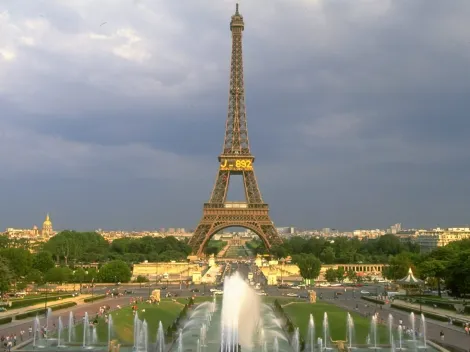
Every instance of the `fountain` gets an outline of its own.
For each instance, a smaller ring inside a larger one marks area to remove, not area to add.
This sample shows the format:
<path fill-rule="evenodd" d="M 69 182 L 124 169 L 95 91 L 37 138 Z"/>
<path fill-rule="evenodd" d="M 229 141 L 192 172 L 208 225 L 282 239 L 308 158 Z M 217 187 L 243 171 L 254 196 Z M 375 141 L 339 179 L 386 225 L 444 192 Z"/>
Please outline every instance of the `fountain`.
<path fill-rule="evenodd" d="M 165 344 L 164 326 L 159 321 L 155 342 L 151 344 L 148 333 L 149 328 L 146 320 L 140 320 L 137 311 L 129 319 L 134 321 L 134 336 L 129 345 L 120 345 L 121 352 L 191 352 L 256 352 L 302 352 L 300 330 L 296 326 L 290 340 L 284 331 L 285 325 L 283 318 L 278 318 L 272 306 L 260 303 L 260 297 L 237 275 L 225 278 L 224 295 L 221 300 L 217 298 L 189 307 L 187 319 L 179 321 L 179 328 L 169 346 Z M 370 330 L 367 340 L 368 346 L 354 344 L 355 328 L 352 312 L 346 314 L 346 340 L 335 340 L 331 338 L 328 313 L 323 314 L 321 336 L 316 337 L 314 314 L 308 314 L 308 327 L 305 333 L 306 344 L 303 352 L 349 352 L 353 349 L 357 352 L 364 352 L 372 349 L 393 352 L 404 350 L 415 351 L 426 347 L 426 321 L 422 315 L 418 328 L 423 334 L 418 340 L 403 339 L 403 328 L 399 326 L 398 335 L 394 335 L 393 317 L 389 314 L 385 333 L 386 345 L 379 339 L 380 329 L 377 314 L 370 319 Z M 107 343 L 98 341 L 98 326 L 92 326 L 88 313 L 83 314 L 83 336 L 78 346 L 74 336 L 75 332 L 74 315 L 70 313 L 68 319 L 69 323 L 68 338 L 64 334 L 64 325 L 61 317 L 58 318 L 58 329 L 56 338 L 44 339 L 41 334 L 41 324 L 38 316 L 34 321 L 34 331 L 32 345 L 22 351 L 32 351 L 52 347 L 51 341 L 65 351 L 83 351 L 92 349 L 97 351 L 114 350 L 120 344 L 113 335 L 113 315 L 107 315 Z M 410 322 L 415 318 L 410 315 Z M 421 346 L 421 337 L 423 338 L 423 346 Z M 335 335 L 340 331 L 334 330 Z M 42 324 L 47 324 L 47 320 Z"/>
<path fill-rule="evenodd" d="M 293 352 L 300 352 L 300 342 L 299 329 L 300 328 L 296 327 L 294 333 L 293 338 L 292 336 L 292 341 L 291 345 L 292 345 Z"/>
<path fill-rule="evenodd" d="M 96 327 L 94 324 L 91 328 L 92 330 L 92 335 L 91 339 L 92 341 L 92 345 L 96 345 L 98 341 L 98 339 Z"/>
<path fill-rule="evenodd" d="M 68 327 L 68 343 L 72 343 L 73 340 L 74 342 L 75 336 L 75 329 L 74 316 L 72 310 L 69 314 Z"/>
<path fill-rule="evenodd" d="M 85 348 L 87 347 L 87 343 L 89 343 L 89 321 L 88 314 L 86 311 L 83 320 L 83 340 L 82 347 Z"/>
<path fill-rule="evenodd" d="M 179 332 L 178 344 L 178 348 L 177 352 L 181 352 L 185 351 L 183 349 L 183 333 L 181 328 Z"/>
<path fill-rule="evenodd" d="M 373 315 L 371 321 L 371 331 L 373 346 L 372 348 L 374 349 L 378 349 L 377 344 L 377 315 Z"/>
<path fill-rule="evenodd" d="M 60 347 L 64 347 L 61 343 L 61 337 L 63 330 L 63 325 L 61 317 L 59 317 L 58 320 L 58 339 L 57 346 Z"/>
<path fill-rule="evenodd" d="M 39 341 L 40 336 L 37 334 L 40 334 L 40 322 L 38 316 L 36 316 L 36 317 L 33 324 L 33 347 L 40 347 L 38 343 Z"/>
<path fill-rule="evenodd" d="M 323 347 L 324 349 L 328 349 L 327 344 L 328 338 L 330 337 L 329 333 L 329 329 L 328 316 L 327 312 L 324 312 L 323 325 Z"/>
<path fill-rule="evenodd" d="M 397 348 L 401 351 L 403 348 L 402 344 L 403 338 L 403 326 L 401 325 L 400 324 L 398 328 L 399 344 L 399 348 Z"/>
<path fill-rule="evenodd" d="M 157 333 L 156 344 L 156 352 L 164 352 L 165 348 L 165 339 L 163 327 L 162 323 L 160 320 Z"/>
<path fill-rule="evenodd" d="M 200 343 L 202 347 L 205 347 L 206 345 L 206 341 L 207 329 L 206 324 L 203 323 L 200 330 Z"/>
<path fill-rule="evenodd" d="M 136 311 L 134 319 L 134 351 L 139 352 L 147 352 L 148 350 L 148 325 L 145 319 L 142 321 L 138 319 L 138 315 Z"/>
<path fill-rule="evenodd" d="M 260 299 L 238 273 L 234 275 L 224 279 L 224 292 L 222 306 L 221 335 L 220 348 L 221 352 L 231 352 L 240 348 L 250 350 L 253 345 L 253 336 L 260 319 L 259 315 L 260 307 Z M 238 323 L 243 320 L 243 324 Z"/>
<path fill-rule="evenodd" d="M 354 326 L 354 321 L 350 313 L 348 311 L 347 318 L 347 339 L 349 342 L 349 349 L 352 349 L 353 347 L 353 341 L 355 337 Z"/>
<path fill-rule="evenodd" d="M 52 310 L 49 306 L 49 308 L 47 308 L 46 315 L 46 323 L 45 327 L 46 329 L 46 333 L 49 332 L 50 320 L 50 319 L 52 315 Z"/>
<path fill-rule="evenodd" d="M 134 313 L 134 325 L 133 323 L 134 332 L 133 337 L 134 335 L 134 344 L 133 348 L 135 351 L 137 347 L 138 335 L 139 337 L 138 332 L 140 321 L 138 316 L 138 312 L 136 310 Z"/>
<path fill-rule="evenodd" d="M 425 317 L 423 313 L 421 313 L 421 328 L 423 340 L 423 348 L 426 349 L 427 349 L 427 334 L 426 321 Z"/>
<path fill-rule="evenodd" d="M 113 328 L 113 322 L 112 315 L 109 315 L 108 318 L 108 350 L 111 345 L 112 336 Z"/>
<path fill-rule="evenodd" d="M 309 352 L 314 352 L 315 346 L 315 326 L 313 316 L 314 315 L 310 314 L 308 327 L 307 336 L 307 340 L 306 351 Z"/>
<path fill-rule="evenodd" d="M 273 352 L 279 352 L 279 343 L 277 337 L 274 338 L 273 348 Z"/>
<path fill-rule="evenodd" d="M 415 334 L 416 328 L 416 318 L 414 312 L 412 312 L 411 311 L 410 316 L 411 333 L 412 333 L 411 339 L 414 341 L 416 341 L 416 332 Z"/>

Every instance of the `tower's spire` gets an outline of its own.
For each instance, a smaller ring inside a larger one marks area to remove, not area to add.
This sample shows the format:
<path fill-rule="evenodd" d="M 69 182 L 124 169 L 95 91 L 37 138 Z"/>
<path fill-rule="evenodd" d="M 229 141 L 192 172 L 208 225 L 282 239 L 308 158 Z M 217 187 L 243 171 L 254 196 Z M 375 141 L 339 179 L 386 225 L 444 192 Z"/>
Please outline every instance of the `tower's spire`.
<path fill-rule="evenodd" d="M 242 33 L 244 29 L 244 22 L 243 17 L 239 12 L 237 2 L 235 14 L 231 16 L 230 28 L 232 33 L 232 48 L 231 59 L 230 82 L 229 95 L 228 112 L 226 126 L 226 131 L 224 145 L 222 154 L 228 154 L 237 155 L 241 154 L 248 155 L 250 154 L 245 107 L 245 99 L 243 69 L 242 42 Z"/>

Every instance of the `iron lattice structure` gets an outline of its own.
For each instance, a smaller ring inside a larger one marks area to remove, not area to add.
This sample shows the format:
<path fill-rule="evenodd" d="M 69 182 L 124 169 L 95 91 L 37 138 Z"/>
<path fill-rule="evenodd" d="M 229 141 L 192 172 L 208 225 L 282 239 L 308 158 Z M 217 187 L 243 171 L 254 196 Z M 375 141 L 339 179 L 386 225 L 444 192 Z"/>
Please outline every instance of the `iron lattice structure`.
<path fill-rule="evenodd" d="M 273 245 L 283 243 L 280 238 L 269 215 L 269 205 L 264 203 L 258 185 L 253 166 L 255 158 L 251 153 L 248 136 L 245 102 L 245 97 L 243 73 L 242 42 L 242 33 L 244 29 L 243 17 L 239 12 L 237 3 L 235 14 L 231 17 L 230 28 L 232 35 L 232 46 L 228 111 L 224 144 L 222 154 L 218 157 L 220 164 L 214 187 L 209 202 L 204 204 L 203 215 L 189 243 L 193 249 L 193 253 L 199 256 L 203 256 L 205 247 L 212 236 L 221 230 L 228 227 L 242 227 L 252 230 L 261 238 L 268 249 Z M 227 203 L 227 194 L 231 175 L 242 175 L 246 202 Z"/>

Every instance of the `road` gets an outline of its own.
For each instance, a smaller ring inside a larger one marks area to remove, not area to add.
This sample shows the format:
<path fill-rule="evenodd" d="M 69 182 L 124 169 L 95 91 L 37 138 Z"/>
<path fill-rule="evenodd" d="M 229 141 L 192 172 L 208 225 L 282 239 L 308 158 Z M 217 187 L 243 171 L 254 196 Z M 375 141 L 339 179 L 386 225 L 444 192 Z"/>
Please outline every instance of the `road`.
<path fill-rule="evenodd" d="M 354 311 L 364 316 L 378 312 L 380 317 L 386 320 L 389 314 L 393 316 L 395 324 L 401 319 L 405 325 L 410 326 L 409 319 L 410 315 L 402 311 L 374 304 L 360 299 L 360 291 L 364 289 L 375 294 L 376 288 L 380 291 L 380 286 L 367 286 L 363 288 L 347 288 L 345 292 L 343 287 L 325 288 L 315 288 L 317 296 L 328 302 L 350 311 Z M 129 304 L 131 297 L 148 297 L 149 287 L 137 288 L 133 286 L 120 285 L 119 291 L 132 290 L 133 294 L 114 298 L 110 298 L 87 304 L 83 304 L 68 310 L 61 310 L 53 313 L 52 323 L 56 323 L 56 319 L 61 316 L 65 323 L 71 310 L 76 317 L 81 317 L 87 312 L 91 317 L 97 312 L 100 306 L 109 305 L 113 310 L 118 305 L 123 306 Z M 445 335 L 445 342 L 466 351 L 470 351 L 470 336 L 466 335 L 462 328 L 455 327 L 442 322 L 427 319 L 427 338 L 433 340 L 440 340 L 439 335 L 442 330 Z M 307 296 L 307 290 L 289 289 L 280 289 L 275 286 L 267 286 L 265 278 L 259 272 L 255 266 L 242 263 L 228 263 L 226 276 L 238 271 L 242 277 L 247 278 L 249 271 L 254 273 L 253 281 L 261 284 L 264 291 L 270 296 L 284 296 L 288 293 L 293 293 L 303 296 Z M 166 287 L 161 293 L 168 292 L 184 297 L 195 295 L 210 295 L 210 289 L 218 285 L 201 285 L 186 287 L 182 285 L 181 290 L 179 284 L 160 284 L 151 286 L 149 290 Z M 16 334 L 19 342 L 20 331 L 25 330 L 25 340 L 28 334 L 28 329 L 32 324 L 33 319 L 27 319 L 0 326 L 0 335 Z M 100 294 L 115 286 L 94 290 L 94 294 Z M 336 292 L 342 292 L 338 299 L 334 299 Z M 196 288 L 200 291 L 196 294 L 190 290 Z M 417 317 L 417 327 L 420 323 L 421 317 Z M 40 324 L 45 325 L 43 317 Z"/>
<path fill-rule="evenodd" d="M 411 327 L 410 314 L 396 309 L 392 309 L 387 306 L 381 306 L 365 301 L 361 299 L 361 290 L 365 290 L 373 294 L 383 292 L 383 287 L 380 285 L 372 285 L 359 288 L 348 288 L 340 287 L 314 288 L 317 294 L 317 298 L 336 305 L 347 310 L 356 312 L 363 316 L 369 316 L 378 311 L 379 317 L 387 321 L 389 314 L 393 315 L 394 323 L 397 326 L 400 318 L 404 325 Z M 445 338 L 445 343 L 470 352 L 470 336 L 465 334 L 463 329 L 446 323 L 429 319 L 426 318 L 427 340 L 440 340 L 440 331 L 444 332 Z M 232 263 L 231 272 L 238 271 L 242 277 L 247 277 L 249 271 L 254 273 L 253 282 L 262 284 L 262 289 L 270 296 L 285 296 L 289 293 L 293 293 L 301 296 L 309 296 L 307 290 L 292 289 L 280 289 L 276 286 L 267 286 L 265 277 L 258 271 L 257 266 L 239 263 Z M 417 314 L 416 321 L 417 327 L 421 325 L 421 318 Z M 335 297 L 335 292 L 341 292 L 337 299 Z"/>
<path fill-rule="evenodd" d="M 69 312 L 72 311 L 77 320 L 84 316 L 87 311 L 90 317 L 95 315 L 101 306 L 109 305 L 113 311 L 118 305 L 123 306 L 128 305 L 132 297 L 148 297 L 148 288 L 140 288 L 120 286 L 120 290 L 128 289 L 133 290 L 133 294 L 129 295 L 120 296 L 116 298 L 108 298 L 96 301 L 97 302 L 83 304 L 67 309 L 59 310 L 52 313 L 52 319 L 49 321 L 56 326 L 58 317 L 61 316 L 64 324 L 67 325 L 68 321 Z M 28 332 L 29 327 L 33 327 L 33 322 L 34 318 L 27 318 L 3 325 L 0 325 L 0 336 L 16 334 L 18 338 L 18 343 L 20 343 L 20 332 L 21 330 L 25 331 L 24 340 L 29 339 Z M 169 292 L 176 293 L 180 296 L 185 297 L 191 296 L 193 293 L 188 289 L 179 290 L 179 285 L 170 285 L 167 290 Z M 43 315 L 40 318 L 41 327 L 45 325 L 45 319 Z M 96 294 L 104 293 L 106 290 L 102 292 L 98 291 Z M 49 327 L 50 332 L 55 329 Z M 26 307 L 24 311 L 29 310 Z"/>

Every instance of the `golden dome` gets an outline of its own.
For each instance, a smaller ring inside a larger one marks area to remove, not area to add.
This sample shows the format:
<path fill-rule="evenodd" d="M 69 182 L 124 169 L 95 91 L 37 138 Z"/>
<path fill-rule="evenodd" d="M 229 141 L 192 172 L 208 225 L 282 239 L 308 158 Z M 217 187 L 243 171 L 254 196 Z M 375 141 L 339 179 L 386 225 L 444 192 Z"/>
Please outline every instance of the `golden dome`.
<path fill-rule="evenodd" d="M 44 227 L 48 227 L 52 226 L 52 222 L 51 222 L 49 214 L 47 214 L 46 217 L 45 221 L 43 223 L 43 229 Z"/>

